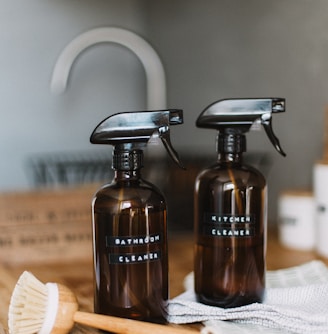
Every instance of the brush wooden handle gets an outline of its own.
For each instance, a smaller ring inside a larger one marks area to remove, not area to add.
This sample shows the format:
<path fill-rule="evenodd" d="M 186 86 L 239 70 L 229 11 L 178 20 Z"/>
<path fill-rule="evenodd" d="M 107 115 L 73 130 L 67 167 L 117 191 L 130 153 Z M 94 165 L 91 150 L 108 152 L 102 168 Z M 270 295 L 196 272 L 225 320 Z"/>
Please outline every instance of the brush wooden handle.
<path fill-rule="evenodd" d="M 78 304 L 75 296 L 71 290 L 64 285 L 58 284 L 59 298 L 59 303 L 58 310 L 54 326 L 50 334 L 64 334 L 68 333 L 75 323 L 119 334 L 168 334 L 194 334 L 198 332 L 185 328 L 180 328 L 167 325 L 163 325 L 112 316 L 98 314 L 78 311 Z"/>
<path fill-rule="evenodd" d="M 74 322 L 91 327 L 120 334 L 155 334 L 194 334 L 198 332 L 190 329 L 182 328 L 172 327 L 168 325 L 163 325 L 134 320 L 116 317 L 85 312 L 77 311 L 74 315 Z"/>

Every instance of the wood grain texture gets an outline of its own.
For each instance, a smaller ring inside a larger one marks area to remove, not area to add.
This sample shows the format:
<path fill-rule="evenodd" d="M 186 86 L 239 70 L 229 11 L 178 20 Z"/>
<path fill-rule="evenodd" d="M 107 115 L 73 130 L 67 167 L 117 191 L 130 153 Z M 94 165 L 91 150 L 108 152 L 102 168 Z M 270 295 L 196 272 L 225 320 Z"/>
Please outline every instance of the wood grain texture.
<path fill-rule="evenodd" d="M 61 284 L 57 284 L 58 288 L 59 296 L 59 301 L 58 310 L 55 321 L 55 324 L 51 333 L 52 334 L 59 334 L 68 333 L 74 326 L 74 315 L 78 309 L 78 303 L 76 298 L 72 291 L 65 286 Z"/>

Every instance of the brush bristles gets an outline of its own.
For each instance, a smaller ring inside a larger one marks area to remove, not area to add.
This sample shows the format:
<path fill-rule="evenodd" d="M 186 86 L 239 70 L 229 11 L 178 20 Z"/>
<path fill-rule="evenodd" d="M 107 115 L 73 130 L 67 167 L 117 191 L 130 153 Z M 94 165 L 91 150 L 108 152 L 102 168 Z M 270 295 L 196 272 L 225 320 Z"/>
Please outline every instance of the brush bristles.
<path fill-rule="evenodd" d="M 48 288 L 34 276 L 26 270 L 20 277 L 16 285 L 11 298 L 9 309 L 8 320 L 9 334 L 31 334 L 38 333 L 42 327 L 45 319 L 48 300 Z"/>

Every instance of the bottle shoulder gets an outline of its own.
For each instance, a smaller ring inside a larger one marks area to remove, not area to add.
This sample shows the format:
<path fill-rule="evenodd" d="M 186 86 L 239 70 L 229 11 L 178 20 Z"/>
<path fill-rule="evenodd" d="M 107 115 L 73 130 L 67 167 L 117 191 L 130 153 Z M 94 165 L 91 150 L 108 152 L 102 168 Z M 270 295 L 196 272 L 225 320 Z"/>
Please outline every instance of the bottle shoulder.
<path fill-rule="evenodd" d="M 135 181 L 131 182 L 126 181 L 122 182 L 118 182 L 114 181 L 110 184 L 106 184 L 99 189 L 96 193 L 94 197 L 94 202 L 117 201 L 127 201 L 132 200 L 136 203 L 140 203 L 153 202 L 165 202 L 164 194 L 159 190 L 156 186 L 149 182 L 139 179 L 136 183 Z"/>
<path fill-rule="evenodd" d="M 251 166 L 244 164 L 223 164 L 217 163 L 205 169 L 198 174 L 197 179 L 198 182 L 206 181 L 211 182 L 219 182 L 224 183 L 237 180 L 243 184 L 255 184 L 263 187 L 267 184 L 265 178 L 261 172 L 255 168 Z"/>

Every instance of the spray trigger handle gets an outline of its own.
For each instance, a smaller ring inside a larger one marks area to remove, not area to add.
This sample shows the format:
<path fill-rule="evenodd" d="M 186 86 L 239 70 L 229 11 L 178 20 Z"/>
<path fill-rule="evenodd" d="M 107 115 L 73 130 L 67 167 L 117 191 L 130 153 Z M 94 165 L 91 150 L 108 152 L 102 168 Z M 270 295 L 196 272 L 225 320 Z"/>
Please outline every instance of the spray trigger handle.
<path fill-rule="evenodd" d="M 286 156 L 286 154 L 281 147 L 280 144 L 279 140 L 275 134 L 274 134 L 272 126 L 272 119 L 271 114 L 263 114 L 261 117 L 261 123 L 263 126 L 267 135 L 269 138 L 271 142 L 276 149 L 281 155 Z"/>

